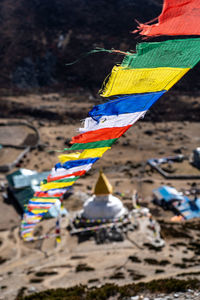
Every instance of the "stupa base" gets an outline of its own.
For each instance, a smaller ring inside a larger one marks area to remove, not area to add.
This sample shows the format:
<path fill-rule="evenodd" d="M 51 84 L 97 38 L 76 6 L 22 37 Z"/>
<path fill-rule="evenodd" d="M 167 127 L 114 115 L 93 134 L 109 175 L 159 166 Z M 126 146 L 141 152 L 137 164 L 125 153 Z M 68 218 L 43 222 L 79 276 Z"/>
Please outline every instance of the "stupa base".
<path fill-rule="evenodd" d="M 72 221 L 71 219 L 69 231 L 71 235 L 78 235 L 79 239 L 81 240 L 82 236 L 85 239 L 93 237 L 95 240 L 97 244 L 108 243 L 108 242 L 117 241 L 119 242 L 124 240 L 127 232 L 130 230 L 135 230 L 135 226 L 132 222 L 131 217 L 128 213 L 122 217 L 115 219 L 97 219 L 99 220 L 81 218 L 81 215 L 77 215 Z"/>

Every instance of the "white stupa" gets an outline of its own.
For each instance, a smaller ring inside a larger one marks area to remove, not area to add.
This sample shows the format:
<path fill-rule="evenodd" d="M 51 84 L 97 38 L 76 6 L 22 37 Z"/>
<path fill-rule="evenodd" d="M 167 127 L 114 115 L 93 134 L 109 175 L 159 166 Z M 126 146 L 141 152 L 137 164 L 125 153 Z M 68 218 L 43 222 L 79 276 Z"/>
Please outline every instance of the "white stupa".
<path fill-rule="evenodd" d="M 90 219 L 99 219 L 107 219 L 105 220 L 116 219 L 122 217 L 127 213 L 127 210 L 123 205 L 120 199 L 112 195 L 113 190 L 111 185 L 106 177 L 103 173 L 101 170 L 94 190 L 94 194 L 84 203 L 83 210 L 81 215 L 83 218 Z"/>

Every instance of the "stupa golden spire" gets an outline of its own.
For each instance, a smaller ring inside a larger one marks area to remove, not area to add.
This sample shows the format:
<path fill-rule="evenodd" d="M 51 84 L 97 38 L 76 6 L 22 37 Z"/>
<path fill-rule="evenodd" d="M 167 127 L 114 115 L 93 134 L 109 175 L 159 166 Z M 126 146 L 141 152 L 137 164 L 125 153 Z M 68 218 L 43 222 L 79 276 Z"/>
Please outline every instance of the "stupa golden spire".
<path fill-rule="evenodd" d="M 95 186 L 94 190 L 94 194 L 97 195 L 106 195 L 111 194 L 113 193 L 113 189 L 111 184 L 109 182 L 107 178 L 103 172 L 104 171 L 100 170 L 99 175 L 99 177 Z"/>

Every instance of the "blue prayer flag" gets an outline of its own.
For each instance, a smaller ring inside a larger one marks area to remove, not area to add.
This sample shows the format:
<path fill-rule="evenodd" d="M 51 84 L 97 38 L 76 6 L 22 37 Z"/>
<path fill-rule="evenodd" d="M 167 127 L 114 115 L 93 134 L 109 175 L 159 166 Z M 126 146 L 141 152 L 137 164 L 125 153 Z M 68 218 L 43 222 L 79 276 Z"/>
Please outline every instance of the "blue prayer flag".
<path fill-rule="evenodd" d="M 55 169 L 62 168 L 68 169 L 79 166 L 88 164 L 93 163 L 95 163 L 99 158 L 98 156 L 97 158 L 81 159 L 77 160 L 73 160 L 65 162 L 64 164 L 58 163 L 55 165 Z"/>
<path fill-rule="evenodd" d="M 103 116 L 113 115 L 117 115 L 127 113 L 133 113 L 148 110 L 153 104 L 155 102 L 167 91 L 164 90 L 162 91 L 149 93 L 139 94 L 129 95 L 122 97 L 117 98 L 108 102 L 98 105 L 94 106 L 90 112 L 89 111 L 89 116 L 93 118 L 93 119 L 97 121 Z"/>

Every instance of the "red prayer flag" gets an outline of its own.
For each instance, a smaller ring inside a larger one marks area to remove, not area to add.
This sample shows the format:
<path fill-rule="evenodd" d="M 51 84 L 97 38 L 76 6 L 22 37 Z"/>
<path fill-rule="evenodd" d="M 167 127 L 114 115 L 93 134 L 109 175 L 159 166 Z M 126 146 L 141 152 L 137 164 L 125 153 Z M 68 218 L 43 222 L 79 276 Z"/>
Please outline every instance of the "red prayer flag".
<path fill-rule="evenodd" d="M 80 171 L 78 171 L 71 174 L 66 175 L 62 176 L 57 176 L 53 177 L 52 178 L 50 174 L 47 178 L 47 182 L 51 182 L 57 180 L 62 179 L 73 176 L 81 176 L 85 174 L 87 172 L 84 170 Z"/>
<path fill-rule="evenodd" d="M 58 198 L 62 196 L 63 195 L 63 191 L 62 193 L 57 193 L 53 195 L 53 196 L 48 194 L 48 193 L 40 191 L 39 192 L 35 192 L 34 195 L 34 197 L 45 197 L 43 198 L 48 197 L 46 198 L 51 197 L 58 197 Z"/>
<path fill-rule="evenodd" d="M 118 138 L 133 125 L 127 125 L 129 126 L 120 127 L 106 128 L 92 131 L 86 132 L 82 134 L 76 136 L 72 138 L 71 144 L 78 143 L 86 143 L 98 141 L 102 140 L 106 140 Z"/>
<path fill-rule="evenodd" d="M 163 10 L 161 14 L 158 18 L 158 23 L 151 25 L 147 25 L 148 23 L 152 23 L 151 21 L 144 24 L 139 23 L 138 30 L 133 31 L 134 33 L 140 31 L 140 34 L 150 37 L 152 36 L 169 35 L 173 36 L 180 35 L 200 35 L 200 0 L 164 0 Z"/>

